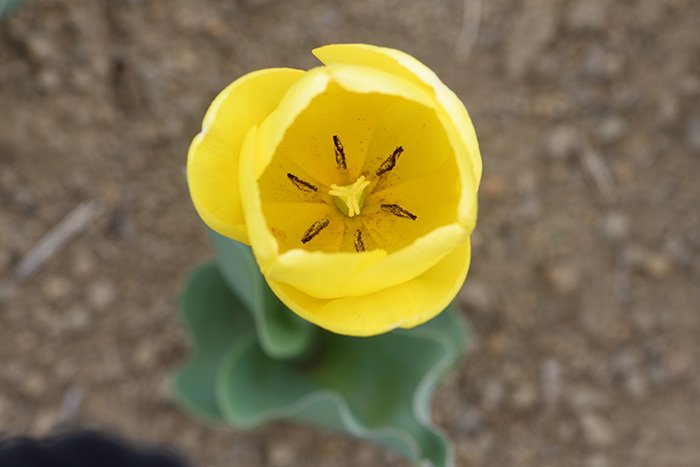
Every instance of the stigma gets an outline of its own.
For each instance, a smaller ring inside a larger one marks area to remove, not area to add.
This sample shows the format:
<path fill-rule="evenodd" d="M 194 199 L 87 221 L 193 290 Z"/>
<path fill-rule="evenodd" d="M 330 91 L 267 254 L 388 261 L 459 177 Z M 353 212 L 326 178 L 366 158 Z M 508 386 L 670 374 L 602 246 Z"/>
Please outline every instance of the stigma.
<path fill-rule="evenodd" d="M 328 192 L 329 195 L 333 196 L 336 206 L 342 213 L 351 218 L 359 214 L 364 204 L 366 193 L 366 189 L 371 183 L 366 180 L 364 176 L 360 176 L 355 182 L 349 185 L 340 186 L 333 184 Z"/>

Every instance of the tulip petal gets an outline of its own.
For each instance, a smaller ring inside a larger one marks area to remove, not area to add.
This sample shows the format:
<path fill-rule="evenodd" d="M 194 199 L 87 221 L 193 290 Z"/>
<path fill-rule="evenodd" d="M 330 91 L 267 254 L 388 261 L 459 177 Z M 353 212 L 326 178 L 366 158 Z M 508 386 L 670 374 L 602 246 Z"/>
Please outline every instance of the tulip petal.
<path fill-rule="evenodd" d="M 411 328 L 429 320 L 442 311 L 454 298 L 464 282 L 470 262 L 470 242 L 468 237 L 460 246 L 423 274 L 408 282 L 370 294 L 356 297 L 346 297 L 330 300 L 324 300 L 312 297 L 289 285 L 266 278 L 271 289 L 288 307 L 303 318 L 319 326 L 335 333 L 358 336 L 368 336 L 383 333 L 399 327 L 404 328 Z"/>
<path fill-rule="evenodd" d="M 371 180 L 376 181 L 372 186 L 373 193 L 389 186 L 393 186 L 424 177 L 444 166 L 446 162 L 455 160 L 455 153 L 441 121 L 434 109 L 404 101 L 394 103 L 385 109 L 375 128 L 368 150 L 368 157 L 365 162 L 364 172 L 368 173 Z M 385 162 L 399 147 L 400 155 L 392 168 L 377 176 L 377 173 Z M 457 179 L 457 168 L 452 161 L 453 171 L 452 178 Z"/>
<path fill-rule="evenodd" d="M 301 70 L 277 68 L 257 71 L 246 75 L 233 82 L 218 95 L 212 103 L 204 118 L 201 132 L 194 139 L 188 152 L 187 175 L 190 193 L 197 211 L 208 226 L 222 235 L 247 243 L 247 236 L 238 180 L 240 149 L 245 135 L 252 126 L 258 124 L 272 112 L 287 89 L 305 73 Z"/>
<path fill-rule="evenodd" d="M 276 235 L 280 248 L 286 250 L 302 246 L 302 242 L 310 227 L 318 222 L 329 221 L 326 225 L 314 235 L 311 241 L 317 251 L 337 252 L 340 248 L 343 239 L 345 226 L 342 217 L 335 207 L 322 203 L 278 202 L 265 202 L 263 207 L 267 223 L 276 231 Z"/>
<path fill-rule="evenodd" d="M 382 71 L 360 66 L 339 65 L 311 70 L 288 90 L 275 111 L 263 121 L 259 130 L 251 130 L 241 152 L 240 181 L 249 235 L 258 262 L 268 281 L 296 289 L 304 295 L 323 300 L 374 294 L 420 278 L 463 243 L 468 234 L 462 225 L 455 223 L 458 219 L 456 209 L 450 207 L 454 213 L 451 219 L 431 223 L 425 234 L 414 237 L 414 242 L 389 253 L 379 248 L 361 253 L 325 253 L 321 251 L 303 251 L 301 243 L 292 249 L 273 232 L 277 227 L 273 219 L 282 220 L 279 231 L 301 230 L 292 224 L 289 210 L 267 208 L 263 193 L 266 188 L 264 181 L 267 168 L 276 166 L 273 161 L 282 154 L 291 157 L 290 153 L 303 155 L 293 162 L 309 173 L 316 180 L 325 178 L 327 170 L 337 170 L 331 153 L 327 156 L 330 169 L 313 172 L 316 164 L 304 165 L 305 150 L 301 142 L 296 151 L 281 151 L 289 138 L 298 133 L 303 134 L 297 127 L 318 97 L 335 92 L 334 86 L 361 96 L 370 94 L 375 99 L 387 96 L 394 98 L 394 102 L 410 102 L 415 106 L 428 108 L 435 104 L 420 87 L 401 78 Z M 317 126 L 324 123 L 319 115 L 312 115 Z M 301 140 L 307 144 L 310 136 L 305 134 Z M 301 223 L 304 228 L 310 221 L 310 217 Z M 313 208 L 305 208 L 306 216 Z M 466 188 L 467 193 L 473 197 L 472 191 Z"/>
<path fill-rule="evenodd" d="M 373 194 L 369 197 L 362 214 L 363 226 L 385 250 L 392 251 L 407 247 L 415 240 L 442 226 L 457 222 L 457 205 L 460 195 L 460 186 L 456 176 L 457 170 L 453 159 L 445 162 L 441 168 L 422 177 L 389 187 Z M 385 208 L 389 206 L 397 206 L 411 215 L 416 216 L 414 220 L 404 217 L 400 217 Z"/>
<path fill-rule="evenodd" d="M 438 103 L 442 106 L 459 133 L 460 139 L 467 148 L 475 181 L 477 186 L 482 174 L 482 163 L 477 140 L 473 125 L 466 109 L 460 100 L 437 76 L 432 70 L 413 57 L 403 52 L 393 49 L 364 44 L 334 44 L 315 49 L 311 52 L 325 65 L 340 64 L 348 64 L 363 65 L 388 72 L 412 81 L 428 88 L 433 94 Z"/>
<path fill-rule="evenodd" d="M 453 224 L 435 229 L 415 241 L 409 246 L 388 255 L 382 250 L 375 250 L 361 254 L 351 253 L 331 253 L 311 252 L 298 249 L 288 251 L 277 258 L 264 273 L 268 279 L 288 284 L 311 296 L 322 299 L 332 299 L 347 296 L 356 296 L 374 293 L 413 279 L 432 267 L 464 241 L 467 233 L 460 224 Z"/>
<path fill-rule="evenodd" d="M 335 157 L 333 136 L 337 136 L 345 147 L 348 165 L 347 182 L 351 182 L 360 175 L 367 149 L 378 120 L 389 105 L 398 101 L 405 101 L 414 106 L 430 107 L 435 104 L 429 94 L 416 84 L 383 71 L 361 66 L 347 65 L 314 68 L 291 88 L 276 110 L 260 126 L 260 146 L 256 164 L 256 176 L 260 176 L 274 158 L 285 157 L 306 171 L 316 180 L 327 186 L 337 182 L 338 170 Z"/>

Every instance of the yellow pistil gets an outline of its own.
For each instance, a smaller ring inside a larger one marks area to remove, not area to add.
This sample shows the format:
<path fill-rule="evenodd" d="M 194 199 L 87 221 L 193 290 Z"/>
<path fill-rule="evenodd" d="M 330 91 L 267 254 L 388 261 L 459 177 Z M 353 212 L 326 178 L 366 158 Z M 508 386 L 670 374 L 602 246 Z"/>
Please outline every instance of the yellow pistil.
<path fill-rule="evenodd" d="M 342 186 L 333 184 L 328 193 L 332 196 L 338 209 L 344 214 L 349 217 L 353 217 L 359 215 L 365 199 L 365 189 L 371 182 L 366 181 L 364 176 L 360 176 L 353 184 Z"/>

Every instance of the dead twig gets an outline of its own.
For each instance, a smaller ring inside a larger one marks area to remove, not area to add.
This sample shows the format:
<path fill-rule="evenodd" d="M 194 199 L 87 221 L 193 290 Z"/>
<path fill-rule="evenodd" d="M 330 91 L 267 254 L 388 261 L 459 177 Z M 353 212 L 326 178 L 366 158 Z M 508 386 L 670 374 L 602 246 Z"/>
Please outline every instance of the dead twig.
<path fill-rule="evenodd" d="M 481 9 L 481 0 L 464 0 L 462 25 L 454 47 L 454 54 L 457 60 L 462 62 L 466 62 L 476 42 L 478 35 L 480 23 Z"/>
<path fill-rule="evenodd" d="M 611 203 L 615 201 L 615 190 L 613 178 L 607 163 L 600 153 L 592 148 L 590 145 L 585 145 L 579 152 L 581 165 L 593 183 L 594 186 L 604 202 Z"/>
<path fill-rule="evenodd" d="M 52 258 L 73 238 L 85 229 L 102 211 L 102 206 L 95 200 L 83 202 L 66 215 L 63 219 L 44 235 L 21 259 L 14 270 L 14 281 L 19 282 L 25 280 L 37 271 Z"/>
<path fill-rule="evenodd" d="M 64 395 L 61 406 L 60 413 L 58 419 L 58 424 L 66 424 L 75 420 L 80 410 L 84 396 L 84 394 L 82 390 L 75 388 L 70 388 Z"/>
<path fill-rule="evenodd" d="M 540 369 L 541 389 L 542 396 L 545 408 L 548 410 L 554 409 L 559 399 L 561 392 L 561 366 L 557 361 L 551 358 L 547 358 L 542 364 Z"/>

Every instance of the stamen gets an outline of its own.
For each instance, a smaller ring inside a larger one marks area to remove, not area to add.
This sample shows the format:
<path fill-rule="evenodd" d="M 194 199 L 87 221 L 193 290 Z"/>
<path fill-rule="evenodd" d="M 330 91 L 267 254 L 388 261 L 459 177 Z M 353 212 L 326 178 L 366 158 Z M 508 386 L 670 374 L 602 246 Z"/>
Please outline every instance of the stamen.
<path fill-rule="evenodd" d="M 418 217 L 407 210 L 397 204 L 382 204 L 381 207 L 385 212 L 395 215 L 395 216 L 412 220 L 416 220 Z"/>
<path fill-rule="evenodd" d="M 354 246 L 357 252 L 363 252 L 365 251 L 365 247 L 361 230 L 357 229 L 354 234 Z"/>
<path fill-rule="evenodd" d="M 291 173 L 288 173 L 287 176 L 288 178 L 299 190 L 307 192 L 315 192 L 319 189 L 314 185 L 304 180 L 303 180 Z"/>
<path fill-rule="evenodd" d="M 330 221 L 325 218 L 321 220 L 314 222 L 304 234 L 301 240 L 302 244 L 306 244 L 310 241 L 316 236 L 325 228 L 329 225 Z"/>
<path fill-rule="evenodd" d="M 340 141 L 339 137 L 337 135 L 333 135 L 333 140 L 335 148 L 335 156 L 337 167 L 344 170 L 347 169 L 344 147 Z"/>
<path fill-rule="evenodd" d="M 381 164 L 376 172 L 376 176 L 381 176 L 390 171 L 393 170 L 399 157 L 403 152 L 404 150 L 402 146 L 398 146 L 388 158 Z"/>

